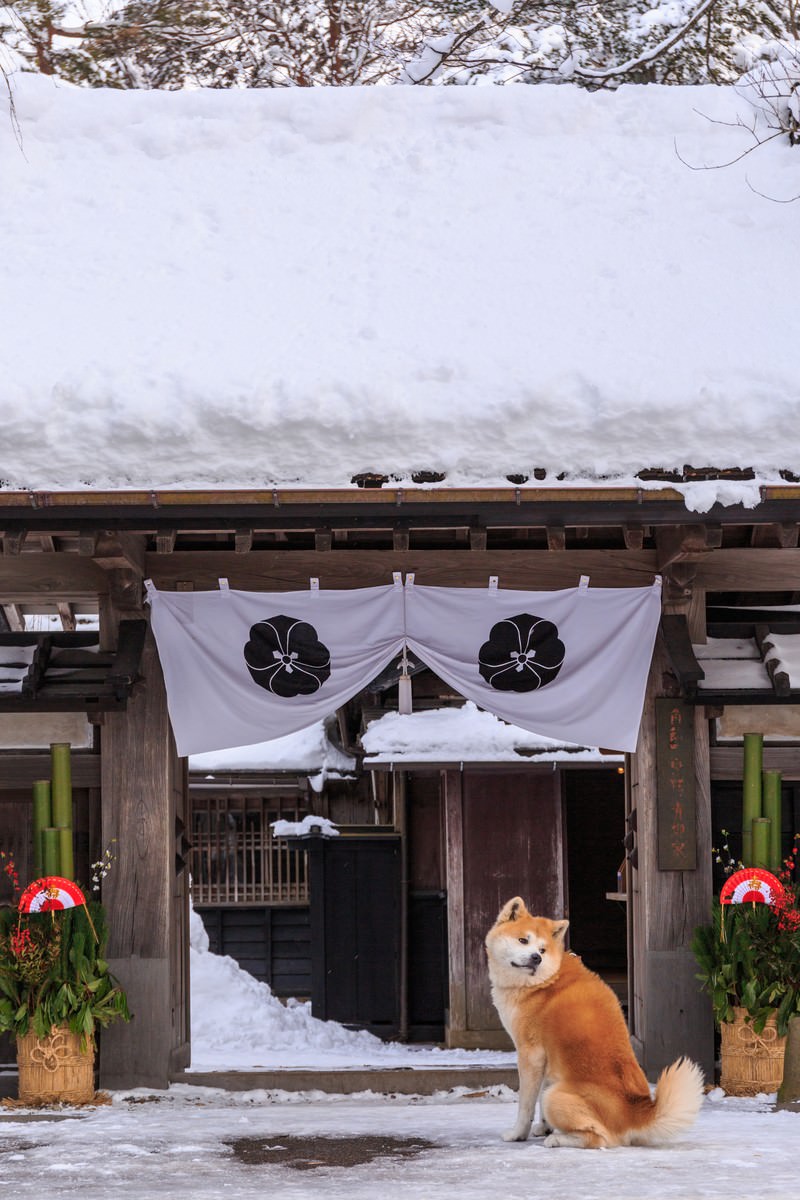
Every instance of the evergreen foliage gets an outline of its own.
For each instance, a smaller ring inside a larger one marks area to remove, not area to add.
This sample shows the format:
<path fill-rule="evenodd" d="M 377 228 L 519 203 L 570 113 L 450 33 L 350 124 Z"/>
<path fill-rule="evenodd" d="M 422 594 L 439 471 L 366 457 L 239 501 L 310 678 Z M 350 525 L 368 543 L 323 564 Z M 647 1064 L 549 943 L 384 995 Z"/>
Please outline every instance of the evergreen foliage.
<path fill-rule="evenodd" d="M 103 956 L 108 937 L 103 906 L 95 902 L 88 902 L 88 911 L 82 906 L 64 910 L 21 914 L 14 908 L 0 909 L 0 1031 L 22 1036 L 31 1030 L 41 1037 L 49 1035 L 52 1027 L 66 1025 L 85 1040 L 92 1040 L 97 1026 L 104 1026 L 116 1019 L 130 1020 L 125 994 L 110 972 Z"/>
<path fill-rule="evenodd" d="M 734 1020 L 733 1008 L 746 1009 L 756 1032 L 761 1032 L 769 1015 L 777 1010 L 777 1031 L 780 1036 L 785 1035 L 791 1018 L 800 1013 L 800 930 L 787 927 L 779 911 L 765 904 L 721 904 L 715 899 L 710 925 L 699 927 L 694 934 L 692 949 L 702 973 L 698 977 L 710 996 L 717 1025 Z"/>

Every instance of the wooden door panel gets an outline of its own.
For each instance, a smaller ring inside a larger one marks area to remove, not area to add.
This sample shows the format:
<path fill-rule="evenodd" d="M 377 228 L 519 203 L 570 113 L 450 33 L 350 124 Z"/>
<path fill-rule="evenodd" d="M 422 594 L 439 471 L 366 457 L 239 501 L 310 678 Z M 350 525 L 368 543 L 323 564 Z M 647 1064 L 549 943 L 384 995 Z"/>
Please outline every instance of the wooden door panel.
<path fill-rule="evenodd" d="M 491 1000 L 485 958 L 484 939 L 500 908 L 507 899 L 520 894 L 533 913 L 554 917 L 564 916 L 563 843 L 560 774 L 551 770 L 544 772 L 465 772 L 463 780 L 463 862 L 466 1011 L 468 1029 L 500 1029 L 500 1024 Z"/>

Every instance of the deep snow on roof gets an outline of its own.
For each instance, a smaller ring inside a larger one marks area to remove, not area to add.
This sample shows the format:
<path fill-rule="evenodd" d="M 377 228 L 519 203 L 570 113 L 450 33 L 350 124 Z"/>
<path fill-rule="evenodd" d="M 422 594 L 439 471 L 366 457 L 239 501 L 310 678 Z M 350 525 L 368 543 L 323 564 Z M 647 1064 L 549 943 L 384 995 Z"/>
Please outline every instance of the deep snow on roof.
<path fill-rule="evenodd" d="M 787 430 L 797 411 L 796 205 L 771 203 L 752 189 L 780 198 L 797 194 L 797 152 L 776 141 L 724 170 L 692 170 L 685 164 L 724 163 L 750 144 L 747 133 L 731 125 L 749 106 L 733 88 L 626 87 L 592 94 L 572 87 L 382 88 L 166 92 L 75 89 L 42 76 L 14 78 L 21 147 L 9 119 L 0 120 L 0 411 L 3 433 L 0 479 L 10 487 L 348 485 L 352 476 L 369 470 L 404 478 L 417 469 L 445 472 L 448 485 L 494 483 L 538 467 L 577 478 L 629 478 L 645 466 L 753 466 L 762 480 L 800 464 Z M 728 499 L 755 493 L 726 485 Z"/>

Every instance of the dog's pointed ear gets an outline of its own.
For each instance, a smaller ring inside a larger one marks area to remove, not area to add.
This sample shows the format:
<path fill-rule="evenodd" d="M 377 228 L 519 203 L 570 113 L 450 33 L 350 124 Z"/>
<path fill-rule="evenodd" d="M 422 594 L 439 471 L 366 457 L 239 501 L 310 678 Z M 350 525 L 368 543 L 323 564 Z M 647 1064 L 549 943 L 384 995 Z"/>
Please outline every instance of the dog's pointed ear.
<path fill-rule="evenodd" d="M 527 910 L 524 901 L 519 897 L 515 897 L 507 902 L 499 912 L 496 922 L 497 925 L 515 920 L 520 916 L 527 914 Z"/>
<path fill-rule="evenodd" d="M 558 941 L 563 941 L 569 926 L 569 920 L 564 920 L 553 922 L 552 934 L 554 939 Z"/>

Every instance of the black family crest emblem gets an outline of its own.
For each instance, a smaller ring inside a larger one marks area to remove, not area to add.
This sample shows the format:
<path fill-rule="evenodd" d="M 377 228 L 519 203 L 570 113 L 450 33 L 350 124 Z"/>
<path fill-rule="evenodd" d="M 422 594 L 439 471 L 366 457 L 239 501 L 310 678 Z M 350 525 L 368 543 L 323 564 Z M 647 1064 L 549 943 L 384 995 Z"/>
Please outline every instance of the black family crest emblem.
<path fill-rule="evenodd" d="M 479 671 L 484 680 L 493 688 L 500 691 L 524 693 L 540 689 L 555 680 L 564 662 L 566 648 L 558 635 L 558 629 L 554 623 L 530 614 L 525 613 L 499 621 L 492 627 L 489 638 L 481 647 L 478 658 Z"/>
<path fill-rule="evenodd" d="M 284 698 L 312 695 L 318 691 L 329 677 L 331 670 L 330 651 L 319 639 L 316 629 L 307 622 L 284 615 L 277 615 L 254 624 L 250 630 L 250 638 L 244 649 L 244 659 L 253 680 L 271 694 Z"/>

